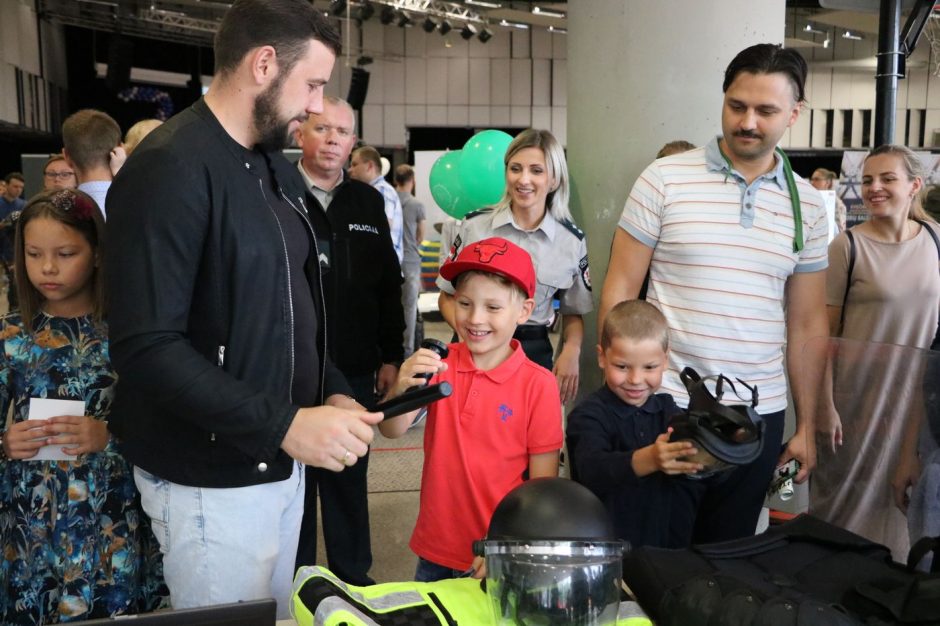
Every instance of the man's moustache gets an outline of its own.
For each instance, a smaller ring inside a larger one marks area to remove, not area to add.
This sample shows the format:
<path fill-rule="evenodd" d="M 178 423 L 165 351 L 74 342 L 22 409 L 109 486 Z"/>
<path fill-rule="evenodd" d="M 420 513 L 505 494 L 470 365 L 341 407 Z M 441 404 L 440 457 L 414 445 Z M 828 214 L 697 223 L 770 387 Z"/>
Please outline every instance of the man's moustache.
<path fill-rule="evenodd" d="M 747 131 L 738 131 L 734 133 L 734 136 L 739 137 L 745 138 L 762 139 L 762 135 Z"/>

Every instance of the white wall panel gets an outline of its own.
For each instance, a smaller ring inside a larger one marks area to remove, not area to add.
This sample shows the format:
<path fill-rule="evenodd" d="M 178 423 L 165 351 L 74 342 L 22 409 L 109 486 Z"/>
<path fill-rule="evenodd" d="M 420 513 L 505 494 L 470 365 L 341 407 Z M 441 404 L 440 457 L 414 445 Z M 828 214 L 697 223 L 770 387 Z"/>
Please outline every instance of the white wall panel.
<path fill-rule="evenodd" d="M 453 105 L 447 106 L 447 126 L 462 126 L 464 127 L 469 125 L 469 106 Z"/>
<path fill-rule="evenodd" d="M 490 70 L 490 104 L 498 106 L 510 104 L 510 96 L 511 76 L 509 59 L 500 58 L 498 59 L 491 59 Z"/>
<path fill-rule="evenodd" d="M 406 140 L 405 109 L 404 105 L 386 105 L 384 108 L 384 140 L 383 145 L 388 146 L 406 146 Z"/>
<path fill-rule="evenodd" d="M 845 104 L 849 107 L 858 108 L 874 108 L 875 104 L 875 81 L 873 76 L 860 73 L 852 73 L 851 78 L 849 101 Z M 899 81 L 899 83 L 903 83 L 907 81 Z"/>
<path fill-rule="evenodd" d="M 530 34 L 530 30 L 524 30 L 512 28 L 506 30 L 510 32 L 511 46 L 511 56 L 515 59 L 527 59 L 531 58 Z"/>
<path fill-rule="evenodd" d="M 490 124 L 495 127 L 503 127 L 511 125 L 510 106 L 490 106 Z"/>
<path fill-rule="evenodd" d="M 489 106 L 474 106 L 472 105 L 468 107 L 468 125 L 474 127 L 487 127 L 491 125 L 490 111 L 491 107 Z"/>
<path fill-rule="evenodd" d="M 0 89 L 0 119 L 13 123 L 19 123 L 19 117 L 16 88 L 12 88 L 15 84 L 15 67 L 11 64 L 0 61 L 0 84 L 10 86 L 10 88 Z"/>
<path fill-rule="evenodd" d="M 427 56 L 425 46 L 425 34 L 419 27 L 403 28 L 405 35 L 405 54 L 409 57 L 414 57 L 423 58 Z"/>
<path fill-rule="evenodd" d="M 427 93 L 427 104 L 432 105 L 442 105 L 447 104 L 447 59 L 435 58 L 427 58 L 427 81 L 426 85 Z"/>
<path fill-rule="evenodd" d="M 510 89 L 510 104 L 516 106 L 531 106 L 532 102 L 532 63 L 531 59 L 517 59 L 513 58 L 510 63 L 511 80 Z"/>
<path fill-rule="evenodd" d="M 857 109 L 853 111 L 853 121 L 851 142 L 850 147 L 861 147 L 863 142 L 863 111 Z"/>
<path fill-rule="evenodd" d="M 808 109 L 802 113 L 794 124 L 790 129 L 788 147 L 808 147 L 810 134 L 810 117 Z"/>
<path fill-rule="evenodd" d="M 387 61 L 383 63 L 383 73 L 384 100 L 386 104 L 405 104 L 405 66 L 403 62 L 399 61 Z"/>
<path fill-rule="evenodd" d="M 468 89 L 469 83 L 468 79 L 469 73 L 469 59 L 465 57 L 461 58 L 457 58 L 447 59 L 447 104 L 452 105 L 467 105 L 469 102 L 469 96 Z"/>
<path fill-rule="evenodd" d="M 567 61 L 557 59 L 552 61 L 552 99 L 551 104 L 556 107 L 567 105 Z"/>
<path fill-rule="evenodd" d="M 370 74 L 369 85 L 366 100 L 369 104 L 380 105 L 387 103 L 386 97 L 387 91 L 384 87 L 386 62 L 377 59 L 374 63 L 364 68 Z"/>
<path fill-rule="evenodd" d="M 405 83 L 404 92 L 406 104 L 417 104 L 422 105 L 427 104 L 427 94 L 426 90 L 427 80 L 427 63 L 425 59 L 409 57 L 405 59 L 405 73 L 404 77 Z"/>
<path fill-rule="evenodd" d="M 545 106 L 533 106 L 531 110 L 531 127 L 539 129 L 546 129 L 550 130 L 552 126 L 552 111 L 551 107 Z"/>
<path fill-rule="evenodd" d="M 507 29 L 491 26 L 488 28 L 492 32 L 493 36 L 486 44 L 479 44 L 484 47 L 491 58 L 498 58 L 502 57 L 507 58 L 511 58 L 511 35 Z M 476 39 L 477 43 L 480 42 Z"/>
<path fill-rule="evenodd" d="M 928 104 L 928 83 L 927 76 L 928 72 L 926 68 L 920 68 L 911 70 L 907 79 L 898 82 L 907 84 L 907 92 L 908 96 L 906 100 L 902 105 L 899 97 L 897 105 L 909 108 L 927 108 Z"/>
<path fill-rule="evenodd" d="M 490 95 L 491 90 L 490 66 L 491 62 L 489 59 L 469 58 L 469 105 L 489 105 L 491 101 Z"/>
<path fill-rule="evenodd" d="M 553 33 L 545 29 L 537 28 L 530 31 L 532 59 L 551 59 L 553 55 L 552 46 L 553 48 Z"/>
<path fill-rule="evenodd" d="M 907 119 L 906 110 L 896 110 L 895 141 L 898 143 L 905 143 L 905 138 L 907 135 Z M 875 126 L 874 119 L 872 126 Z"/>
<path fill-rule="evenodd" d="M 376 146 L 383 145 L 384 139 L 384 124 L 383 115 L 384 107 L 377 105 L 373 105 L 365 104 L 362 110 L 362 126 L 359 132 L 359 136 L 365 144 Z"/>
<path fill-rule="evenodd" d="M 551 106 L 551 60 L 547 59 L 532 59 L 532 93 L 531 104 L 534 106 Z"/>
<path fill-rule="evenodd" d="M 446 126 L 448 117 L 447 112 L 448 107 L 441 105 L 428 105 L 427 110 L 426 126 Z"/>
<path fill-rule="evenodd" d="M 532 111 L 531 107 L 525 106 L 510 106 L 510 125 L 512 126 L 525 128 L 531 126 L 532 115 Z"/>
<path fill-rule="evenodd" d="M 833 119 L 832 142 L 832 147 L 837 148 L 843 147 L 843 133 L 845 121 L 845 115 L 843 110 L 839 109 L 834 111 Z"/>
<path fill-rule="evenodd" d="M 812 147 L 825 147 L 826 123 L 826 111 L 821 109 L 813 109 L 812 132 Z"/>
<path fill-rule="evenodd" d="M 405 105 L 405 123 L 407 127 L 416 126 L 425 126 L 427 123 L 427 113 L 425 105 Z"/>
<path fill-rule="evenodd" d="M 851 89 L 852 79 L 852 74 L 845 72 L 834 72 L 832 79 L 831 108 L 836 109 L 851 108 L 852 102 L 852 93 Z"/>
<path fill-rule="evenodd" d="M 565 107 L 552 107 L 552 125 L 551 129 L 553 134 L 556 138 L 563 146 L 567 146 L 567 118 L 566 114 L 567 110 Z"/>
<path fill-rule="evenodd" d="M 388 29 L 377 20 L 371 20 L 361 24 L 362 48 L 369 51 L 380 55 L 386 53 L 384 31 Z M 354 25 L 352 28 L 352 37 L 355 42 L 360 29 Z M 358 46 L 354 46 L 350 52 L 354 59 L 359 52 Z"/>
<path fill-rule="evenodd" d="M 832 107 L 831 89 L 832 81 L 832 70 L 828 69 L 811 69 L 808 76 L 807 84 L 809 87 L 807 92 L 808 104 L 814 109 L 823 109 Z"/>
<path fill-rule="evenodd" d="M 405 29 L 397 28 L 382 28 L 384 47 L 384 52 L 391 55 L 399 55 L 403 56 L 406 54 L 405 41 Z"/>
<path fill-rule="evenodd" d="M 558 59 L 567 59 L 567 34 L 561 34 L 553 33 L 552 38 L 552 42 L 553 58 Z"/>

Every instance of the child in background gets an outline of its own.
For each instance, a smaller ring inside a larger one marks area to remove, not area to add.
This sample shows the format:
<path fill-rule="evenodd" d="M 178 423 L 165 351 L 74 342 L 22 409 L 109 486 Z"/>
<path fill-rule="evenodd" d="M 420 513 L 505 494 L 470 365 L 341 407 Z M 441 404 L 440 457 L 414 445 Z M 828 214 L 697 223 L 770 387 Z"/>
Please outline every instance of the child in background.
<path fill-rule="evenodd" d="M 691 442 L 669 442 L 668 419 L 680 411 L 670 394 L 657 394 L 666 365 L 669 345 L 667 323 L 661 312 L 645 300 L 619 302 L 605 318 L 600 344 L 597 348 L 599 366 L 604 370 L 605 385 L 585 399 L 569 414 L 566 435 L 573 478 L 593 491 L 604 503 L 610 514 L 619 538 L 630 541 L 633 546 L 682 547 L 689 545 L 695 517 L 693 486 L 673 475 L 693 474 L 703 468 L 700 464 L 682 461 L 683 457 L 694 455 L 696 450 Z"/>
<path fill-rule="evenodd" d="M 432 373 L 431 384 L 446 381 L 454 387 L 452 395 L 429 406 L 424 442 L 425 455 L 418 520 L 409 545 L 419 558 L 415 579 L 427 582 L 469 574 L 482 575 L 481 562 L 472 555 L 472 541 L 485 537 L 492 513 L 505 494 L 528 478 L 558 475 L 558 454 L 563 442 L 557 386 L 552 373 L 527 359 L 513 333 L 532 313 L 536 279 L 531 259 L 525 250 L 502 238 L 490 238 L 467 245 L 454 260 L 444 264 L 439 273 L 454 284 L 456 330 L 462 342 L 451 344 L 446 360 L 426 348 L 418 350 L 402 364 L 397 383 L 388 395 L 389 399 L 425 382 L 417 374 Z M 401 437 L 413 420 L 416 412 L 383 421 L 378 428 L 387 438 Z"/>
<path fill-rule="evenodd" d="M 155 540 L 138 504 L 131 469 L 108 436 L 107 422 L 116 376 L 110 364 L 104 312 L 104 291 L 99 264 L 102 256 L 104 221 L 92 198 L 76 190 L 53 190 L 36 195 L 25 207 L 16 225 L 15 258 L 18 271 L 16 278 L 21 310 L 0 318 L 0 415 L 6 416 L 12 402 L 12 425 L 0 424 L 0 543 L 4 556 L 0 571 L 0 624 L 44 624 L 152 610 L 166 601 Z M 30 398 L 82 400 L 86 414 L 53 417 L 45 421 L 28 421 Z M 60 447 L 77 458 L 66 461 L 30 460 L 46 445 Z"/>

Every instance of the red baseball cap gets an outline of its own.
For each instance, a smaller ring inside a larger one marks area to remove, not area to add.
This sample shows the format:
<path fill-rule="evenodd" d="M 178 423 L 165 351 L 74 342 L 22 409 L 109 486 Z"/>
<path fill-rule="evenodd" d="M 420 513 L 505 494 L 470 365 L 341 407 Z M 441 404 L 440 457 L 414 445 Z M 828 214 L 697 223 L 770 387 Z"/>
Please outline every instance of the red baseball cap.
<path fill-rule="evenodd" d="M 440 275 L 446 280 L 453 282 L 462 273 L 473 270 L 496 274 L 506 278 L 522 288 L 529 298 L 534 297 L 536 281 L 535 271 L 529 253 L 517 245 L 503 238 L 493 237 L 468 244 L 463 248 L 455 259 L 447 261 L 440 269 Z"/>

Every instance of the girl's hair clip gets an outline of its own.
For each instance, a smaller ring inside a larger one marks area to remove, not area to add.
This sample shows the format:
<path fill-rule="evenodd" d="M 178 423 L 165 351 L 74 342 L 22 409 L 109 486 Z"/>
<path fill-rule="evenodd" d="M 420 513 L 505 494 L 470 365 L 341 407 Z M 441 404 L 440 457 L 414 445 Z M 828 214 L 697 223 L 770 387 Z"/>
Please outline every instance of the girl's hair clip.
<path fill-rule="evenodd" d="M 53 205 L 61 211 L 69 213 L 80 220 L 91 220 L 95 209 L 91 201 L 83 195 L 79 194 L 72 190 L 62 190 L 55 193 L 50 200 Z"/>

